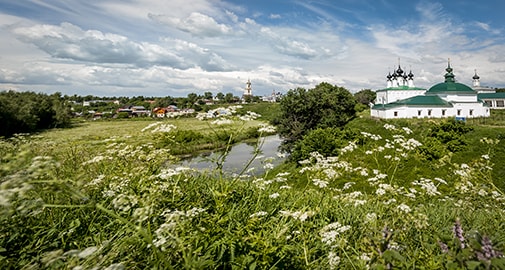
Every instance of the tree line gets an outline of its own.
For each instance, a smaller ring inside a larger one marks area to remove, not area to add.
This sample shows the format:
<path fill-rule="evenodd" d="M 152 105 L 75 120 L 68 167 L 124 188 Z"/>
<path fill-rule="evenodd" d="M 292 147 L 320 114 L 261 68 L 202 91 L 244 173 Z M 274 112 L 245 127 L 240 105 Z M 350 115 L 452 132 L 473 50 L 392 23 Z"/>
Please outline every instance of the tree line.
<path fill-rule="evenodd" d="M 71 119 L 77 112 L 100 111 L 114 111 L 126 105 L 143 106 L 147 109 L 151 109 L 173 105 L 179 108 L 191 108 L 197 111 L 205 111 L 208 107 L 205 102 L 214 98 L 212 92 L 205 92 L 202 96 L 192 92 L 185 97 L 146 97 L 142 96 L 126 97 L 101 97 L 90 95 L 85 96 L 71 95 L 63 95 L 58 92 L 50 95 L 41 93 L 28 92 L 5 91 L 0 93 L 0 122 L 3 126 L 0 130 L 0 137 L 8 137 L 18 133 L 29 133 L 51 128 L 69 127 L 71 123 Z M 331 85 L 327 83 L 321 83 L 313 89 L 307 90 L 299 88 L 288 91 L 288 94 L 281 98 L 282 113 L 276 119 L 281 134 L 289 144 L 301 138 L 308 130 L 319 127 L 335 125 L 339 126 L 354 116 L 355 112 L 367 109 L 367 105 L 375 99 L 375 92 L 367 89 L 358 92 L 353 95 L 345 88 Z M 229 104 L 241 102 L 240 98 L 230 93 L 217 93 L 215 102 L 219 104 Z M 245 102 L 259 102 L 261 97 L 253 96 L 248 98 Z M 95 101 L 89 106 L 83 106 L 83 101 Z M 119 101 L 114 103 L 109 101 Z"/>
<path fill-rule="evenodd" d="M 0 122 L 3 126 L 0 130 L 0 137 L 8 137 L 18 133 L 29 133 L 45 129 L 61 127 L 66 127 L 70 125 L 71 113 L 70 107 L 65 102 L 60 93 L 49 95 L 40 93 L 28 92 L 23 92 L 7 91 L 5 92 L 0 92 Z"/>

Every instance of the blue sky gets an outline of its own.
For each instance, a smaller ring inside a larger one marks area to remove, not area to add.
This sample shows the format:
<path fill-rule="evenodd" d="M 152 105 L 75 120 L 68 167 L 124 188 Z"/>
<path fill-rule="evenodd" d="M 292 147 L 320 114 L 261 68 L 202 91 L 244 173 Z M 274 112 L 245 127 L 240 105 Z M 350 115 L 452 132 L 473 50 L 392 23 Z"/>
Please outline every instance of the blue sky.
<path fill-rule="evenodd" d="M 505 87 L 505 20 L 503 14 L 505 1 L 492 1 L 446 0 L 442 1 L 332 0 L 299 1 L 277 0 L 75 0 L 24 0 L 14 1 L 0 0 L 0 90 L 26 90 L 49 93 L 58 91 L 68 95 L 129 96 L 185 96 L 189 93 L 220 92 L 241 95 L 247 80 L 251 79 L 254 95 L 265 95 L 275 91 L 285 92 L 296 87 L 311 88 L 322 81 L 345 87 L 352 92 L 367 88 L 375 90 L 385 87 L 385 74 L 397 67 L 399 57 L 404 70 L 413 70 L 416 86 L 428 87 L 441 81 L 449 57 L 457 80 L 469 85 L 475 69 L 481 78 L 481 84 L 493 87 Z"/>

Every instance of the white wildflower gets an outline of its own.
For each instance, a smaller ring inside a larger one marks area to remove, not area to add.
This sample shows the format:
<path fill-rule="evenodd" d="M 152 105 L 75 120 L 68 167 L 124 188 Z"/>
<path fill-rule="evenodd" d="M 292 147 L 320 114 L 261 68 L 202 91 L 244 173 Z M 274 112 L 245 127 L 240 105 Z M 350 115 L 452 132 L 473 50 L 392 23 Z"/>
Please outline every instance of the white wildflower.
<path fill-rule="evenodd" d="M 279 197 L 281 195 L 278 193 L 272 193 L 274 194 L 270 194 L 269 197 L 270 198 L 275 199 Z"/>
<path fill-rule="evenodd" d="M 324 188 L 328 186 L 326 185 L 330 184 L 326 181 L 318 179 L 312 179 L 314 185 L 318 186 L 320 188 Z"/>
<path fill-rule="evenodd" d="M 339 265 L 341 260 L 341 259 L 335 252 L 331 251 L 328 254 L 328 261 L 330 268 L 331 269 L 335 269 L 335 267 Z"/>
<path fill-rule="evenodd" d="M 371 223 L 376 221 L 377 219 L 377 214 L 375 213 L 367 213 L 365 216 L 365 222 L 367 223 Z"/>
<path fill-rule="evenodd" d="M 407 213 L 411 212 L 411 208 L 407 205 L 402 203 L 403 204 L 398 205 L 397 208 L 398 209 L 406 213 Z"/>
<path fill-rule="evenodd" d="M 384 195 L 385 193 L 386 195 L 386 191 L 384 189 L 380 188 L 378 188 L 375 193 L 380 196 Z"/>
<path fill-rule="evenodd" d="M 346 182 L 343 187 L 342 190 L 346 190 L 352 187 L 355 183 L 356 182 Z"/>
<path fill-rule="evenodd" d="M 254 213 L 249 216 L 251 218 L 260 217 L 268 215 L 268 212 L 263 211 L 259 211 L 259 212 Z"/>
<path fill-rule="evenodd" d="M 352 228 L 348 225 L 343 226 L 338 222 L 333 222 L 323 227 L 320 232 L 321 240 L 324 244 L 331 246 L 336 242 L 338 236 L 343 233 L 351 229 Z"/>
<path fill-rule="evenodd" d="M 388 130 L 396 130 L 396 127 L 394 125 L 390 124 L 384 124 L 384 128 Z"/>
<path fill-rule="evenodd" d="M 487 196 L 488 194 L 484 189 L 480 189 L 478 192 L 478 195 L 483 196 Z"/>
<path fill-rule="evenodd" d="M 263 133 L 274 133 L 276 132 L 276 128 L 274 126 L 266 124 L 260 124 L 260 129 L 259 127 L 258 132 Z"/>
<path fill-rule="evenodd" d="M 370 254 L 366 253 L 364 253 L 360 255 L 359 258 L 361 260 L 367 262 L 371 260 Z"/>

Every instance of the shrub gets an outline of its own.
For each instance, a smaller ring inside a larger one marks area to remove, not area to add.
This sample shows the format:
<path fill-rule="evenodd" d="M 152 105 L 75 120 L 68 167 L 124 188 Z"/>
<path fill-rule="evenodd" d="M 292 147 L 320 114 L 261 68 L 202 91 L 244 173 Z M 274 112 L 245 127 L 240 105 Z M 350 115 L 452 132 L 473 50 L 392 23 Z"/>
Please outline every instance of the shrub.
<path fill-rule="evenodd" d="M 299 140 L 312 129 L 344 126 L 348 122 L 355 117 L 355 108 L 356 100 L 347 89 L 326 83 L 321 83 L 314 88 L 309 90 L 298 88 L 290 91 L 280 100 L 280 111 L 279 115 L 273 122 L 277 125 L 279 133 L 284 140 L 283 145 L 283 150 L 290 152 L 295 142 Z"/>
<path fill-rule="evenodd" d="M 347 145 L 348 141 L 354 139 L 357 135 L 355 131 L 351 130 L 346 130 L 342 131 L 341 129 L 333 127 L 334 128 L 319 128 L 311 131 L 300 140 L 296 142 L 290 156 L 291 160 L 296 161 L 304 160 L 309 158 L 313 152 L 317 152 L 326 157 L 333 156 L 337 156 L 341 148 Z"/>

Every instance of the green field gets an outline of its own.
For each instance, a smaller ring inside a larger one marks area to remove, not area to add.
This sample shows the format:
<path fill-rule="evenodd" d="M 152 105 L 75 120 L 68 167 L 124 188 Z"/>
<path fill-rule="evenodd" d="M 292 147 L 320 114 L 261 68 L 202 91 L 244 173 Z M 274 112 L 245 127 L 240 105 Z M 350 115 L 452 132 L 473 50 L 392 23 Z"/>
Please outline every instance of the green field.
<path fill-rule="evenodd" d="M 174 169 L 166 165 L 180 155 L 220 147 L 245 139 L 265 135 L 258 127 L 276 115 L 268 106 L 255 109 L 266 116 L 242 121 L 235 116 L 219 124 L 214 120 L 185 119 L 100 121 L 78 122 L 74 128 L 47 131 L 31 136 L 20 136 L 0 141 L 1 162 L 0 167 L 1 191 L 0 265 L 5 269 L 315 269 L 505 269 L 505 260 L 501 254 L 505 249 L 505 177 L 505 123 L 502 112 L 493 112 L 493 117 L 485 120 L 469 120 L 466 125 L 473 129 L 448 143 L 460 142 L 456 152 L 444 152 L 442 157 L 431 159 L 444 143 L 434 144 L 431 131 L 444 121 L 426 119 L 387 121 L 371 119 L 365 114 L 346 125 L 362 133 L 358 140 L 348 142 L 337 157 L 323 157 L 314 152 L 308 160 L 269 168 L 263 176 L 225 176 L 217 171 L 204 173 L 181 167 Z"/>

